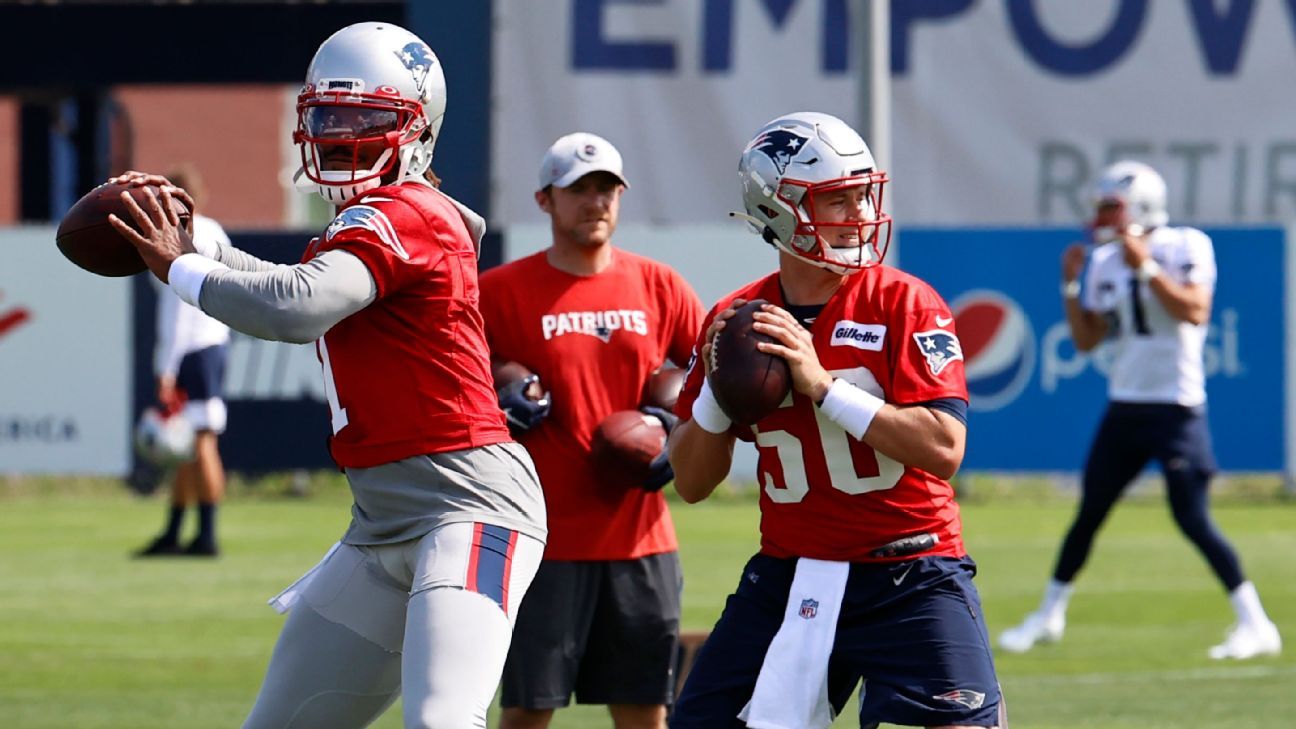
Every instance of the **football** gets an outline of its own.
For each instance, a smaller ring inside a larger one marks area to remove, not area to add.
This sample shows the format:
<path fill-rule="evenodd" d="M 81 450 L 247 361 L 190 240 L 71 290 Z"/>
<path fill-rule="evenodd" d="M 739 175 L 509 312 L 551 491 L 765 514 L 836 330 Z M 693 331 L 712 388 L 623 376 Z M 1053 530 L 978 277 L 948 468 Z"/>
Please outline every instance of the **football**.
<path fill-rule="evenodd" d="M 147 211 L 146 203 L 147 197 L 143 186 L 130 187 L 126 185 L 105 183 L 93 189 L 75 203 L 62 219 L 56 232 L 56 243 L 63 255 L 79 267 L 98 275 L 112 277 L 128 276 L 145 271 L 147 267 L 133 244 L 121 236 L 108 221 L 109 214 L 115 214 L 137 230 L 134 220 L 121 201 L 120 192 L 128 189 L 137 202 Z M 177 199 L 172 198 L 183 226 L 188 229 L 191 212 Z"/>
<path fill-rule="evenodd" d="M 711 352 L 712 368 L 708 375 L 708 380 L 717 402 L 734 423 L 751 425 L 780 407 L 790 393 L 792 381 L 789 365 L 784 358 L 758 351 L 756 343 L 776 341 L 771 337 L 753 330 L 753 316 L 766 301 L 757 299 L 742 305 L 714 337 Z"/>
<path fill-rule="evenodd" d="M 668 411 L 673 412 L 685 379 L 686 372 L 682 368 L 661 368 L 652 374 L 646 384 L 641 400 L 641 405 L 658 407 Z"/>
<path fill-rule="evenodd" d="M 492 359 L 491 365 L 492 375 L 494 382 L 494 387 L 497 392 L 508 385 L 530 376 L 534 373 L 523 365 L 514 361 L 504 362 Z M 527 387 L 525 394 L 530 400 L 537 401 L 543 397 L 544 393 L 543 385 L 538 380 Z"/>
<path fill-rule="evenodd" d="M 593 457 L 600 468 L 609 472 L 621 473 L 632 479 L 641 480 L 648 476 L 650 462 L 660 454 L 665 445 L 667 434 L 659 419 L 636 410 L 624 410 L 611 413 L 597 427 L 593 435 L 591 448 Z"/>

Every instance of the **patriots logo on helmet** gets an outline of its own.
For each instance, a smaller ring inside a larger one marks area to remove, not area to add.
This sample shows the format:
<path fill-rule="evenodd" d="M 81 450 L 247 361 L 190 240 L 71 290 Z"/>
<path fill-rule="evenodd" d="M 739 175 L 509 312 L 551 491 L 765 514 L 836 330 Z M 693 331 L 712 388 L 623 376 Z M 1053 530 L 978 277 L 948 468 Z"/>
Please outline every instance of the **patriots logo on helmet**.
<path fill-rule="evenodd" d="M 424 92 L 424 87 L 428 73 L 435 62 L 434 57 L 429 47 L 420 42 L 409 42 L 396 55 L 410 72 L 414 80 L 416 88 L 421 96 Z"/>
<path fill-rule="evenodd" d="M 752 143 L 752 148 L 764 154 L 770 158 L 781 176 L 784 172 L 792 159 L 810 139 L 786 129 L 776 129 L 758 136 Z"/>
<path fill-rule="evenodd" d="M 939 375 L 952 361 L 964 359 L 961 345 L 956 335 L 946 330 L 938 329 L 915 333 L 913 337 L 933 375 Z"/>
<path fill-rule="evenodd" d="M 354 205 L 345 209 L 336 216 L 325 231 L 325 240 L 331 240 L 343 230 L 357 228 L 371 231 L 403 260 L 409 260 L 410 256 L 400 240 L 394 226 L 383 212 L 369 205 Z"/>

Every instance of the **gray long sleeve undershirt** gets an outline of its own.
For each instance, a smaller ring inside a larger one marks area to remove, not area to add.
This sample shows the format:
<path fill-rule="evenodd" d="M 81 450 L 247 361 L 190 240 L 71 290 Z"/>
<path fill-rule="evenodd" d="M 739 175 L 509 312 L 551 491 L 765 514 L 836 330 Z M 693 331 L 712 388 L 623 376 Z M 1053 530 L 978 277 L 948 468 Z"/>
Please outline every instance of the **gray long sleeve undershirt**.
<path fill-rule="evenodd" d="M 215 248 L 208 250 L 200 248 L 199 252 L 235 270 L 249 272 L 257 272 L 273 270 L 283 265 L 263 260 L 230 245 L 224 245 L 216 242 Z"/>
<path fill-rule="evenodd" d="M 231 268 L 213 271 L 204 278 L 199 301 L 202 310 L 239 331 L 263 339 L 299 343 L 307 343 L 318 339 L 334 325 L 373 302 L 378 294 L 376 284 L 366 265 L 356 256 L 341 250 L 326 251 L 308 262 L 291 266 L 267 262 L 231 247 L 222 246 L 215 258 Z"/>

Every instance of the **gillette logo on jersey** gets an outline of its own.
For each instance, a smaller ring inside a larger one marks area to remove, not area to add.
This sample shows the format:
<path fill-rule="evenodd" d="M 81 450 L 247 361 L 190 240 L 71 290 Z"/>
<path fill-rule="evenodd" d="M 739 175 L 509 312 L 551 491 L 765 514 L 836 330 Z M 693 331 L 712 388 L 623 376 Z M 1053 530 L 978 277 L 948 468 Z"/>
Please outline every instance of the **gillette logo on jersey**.
<path fill-rule="evenodd" d="M 863 350 L 876 351 L 881 351 L 887 328 L 884 324 L 862 324 L 847 320 L 841 320 L 834 326 L 831 346 L 848 346 Z"/>
<path fill-rule="evenodd" d="M 543 315 L 541 321 L 544 339 L 548 340 L 568 334 L 582 334 L 594 337 L 605 343 L 609 341 L 614 331 L 623 330 L 642 336 L 648 336 L 648 323 L 647 314 L 641 310 L 609 310 L 607 311 L 578 311 Z"/>

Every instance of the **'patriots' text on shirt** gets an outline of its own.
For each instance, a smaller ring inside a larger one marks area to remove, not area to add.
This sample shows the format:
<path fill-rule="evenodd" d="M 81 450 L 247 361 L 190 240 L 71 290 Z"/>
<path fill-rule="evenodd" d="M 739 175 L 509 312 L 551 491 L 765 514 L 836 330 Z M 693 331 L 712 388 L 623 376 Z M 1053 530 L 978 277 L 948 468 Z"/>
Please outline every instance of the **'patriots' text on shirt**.
<path fill-rule="evenodd" d="M 643 310 L 610 310 L 591 312 L 569 312 L 542 315 L 542 327 L 545 340 L 567 334 L 576 333 L 594 336 L 606 342 L 614 331 L 622 329 L 643 336 L 648 335 L 647 316 Z"/>

